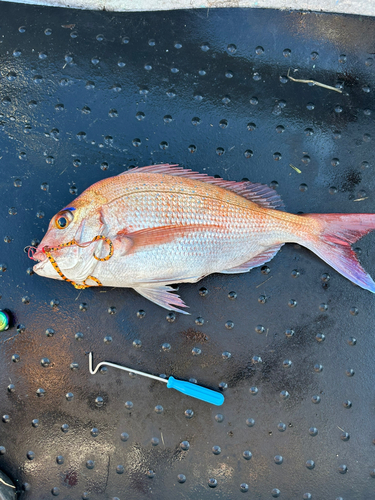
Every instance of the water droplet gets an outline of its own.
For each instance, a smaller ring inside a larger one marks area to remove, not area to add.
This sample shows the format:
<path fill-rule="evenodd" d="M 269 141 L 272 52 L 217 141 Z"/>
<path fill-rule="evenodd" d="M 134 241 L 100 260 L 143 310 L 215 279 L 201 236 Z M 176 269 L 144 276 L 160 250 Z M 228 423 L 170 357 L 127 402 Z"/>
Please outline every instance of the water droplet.
<path fill-rule="evenodd" d="M 249 489 L 249 485 L 246 483 L 241 483 L 240 488 L 241 492 L 247 492 Z"/>
<path fill-rule="evenodd" d="M 315 462 L 312 460 L 307 460 L 306 463 L 306 467 L 311 470 L 314 469 L 315 465 Z"/>
<path fill-rule="evenodd" d="M 139 147 L 141 144 L 141 140 L 138 138 L 134 138 L 136 139 L 133 139 L 132 143 L 134 147 Z"/>
<path fill-rule="evenodd" d="M 348 469 L 346 465 L 342 464 L 344 465 L 340 465 L 338 469 L 339 473 L 344 474 L 346 473 Z"/>
<path fill-rule="evenodd" d="M 211 477 L 208 481 L 208 486 L 212 488 L 215 488 L 217 485 L 218 484 L 216 479 L 212 478 Z"/>
<path fill-rule="evenodd" d="M 79 141 L 82 141 L 86 139 L 87 135 L 84 131 L 78 132 L 76 136 Z"/>
<path fill-rule="evenodd" d="M 205 44 L 202 44 L 200 48 L 201 48 L 202 51 L 207 52 L 210 48 L 208 43 L 203 43 Z"/>
<path fill-rule="evenodd" d="M 283 54 L 283 56 L 287 58 L 290 57 L 291 53 L 291 50 L 287 48 L 288 49 L 284 49 Z"/>
<path fill-rule="evenodd" d="M 173 323 L 176 319 L 176 314 L 173 312 L 171 312 L 167 314 L 166 318 L 168 322 Z"/>
<path fill-rule="evenodd" d="M 256 105 L 257 105 L 259 101 L 257 97 L 256 98 L 255 96 L 251 98 L 249 102 L 251 103 L 249 104 Z"/>
<path fill-rule="evenodd" d="M 66 395 L 66 400 L 68 401 L 72 401 L 74 397 L 74 394 L 70 392 L 69 391 Z"/>
<path fill-rule="evenodd" d="M 253 418 L 250 418 L 246 419 L 246 425 L 249 427 L 253 427 L 255 424 L 255 420 Z"/>
<path fill-rule="evenodd" d="M 244 154 L 245 158 L 251 158 L 253 155 L 253 151 L 249 149 L 245 151 Z"/>
<path fill-rule="evenodd" d="M 220 423 L 223 422 L 224 418 L 225 417 L 221 414 L 216 414 L 215 417 L 216 422 Z"/>
<path fill-rule="evenodd" d="M 42 358 L 40 362 L 42 367 L 49 367 L 50 365 L 50 360 L 47 358 Z"/>
<path fill-rule="evenodd" d="M 256 333 L 260 334 L 264 333 L 265 329 L 263 325 L 257 325 L 255 328 Z"/>
<path fill-rule="evenodd" d="M 156 405 L 154 409 L 154 411 L 158 414 L 164 413 L 163 412 L 163 406 L 159 405 Z"/>
<path fill-rule="evenodd" d="M 340 439 L 344 441 L 348 441 L 350 438 L 350 437 L 349 433 L 348 433 L 344 431 L 344 432 L 341 433 L 340 438 Z"/>
<path fill-rule="evenodd" d="M 283 457 L 280 455 L 276 455 L 274 458 L 274 462 L 279 465 L 282 464 L 283 460 Z"/>
<path fill-rule="evenodd" d="M 346 63 L 347 61 L 347 56 L 345 54 L 341 54 L 338 59 L 338 62 L 342 64 Z"/>
<path fill-rule="evenodd" d="M 178 474 L 177 477 L 178 482 L 182 484 L 185 483 L 186 479 L 186 476 L 183 474 Z"/>
<path fill-rule="evenodd" d="M 159 145 L 159 146 L 161 150 L 165 150 L 168 149 L 169 145 L 168 142 L 164 141 L 162 141 Z"/>
<path fill-rule="evenodd" d="M 255 53 L 258 55 L 262 55 L 264 52 L 264 48 L 262 46 L 258 46 L 257 48 L 256 46 Z"/>
<path fill-rule="evenodd" d="M 220 156 L 222 156 L 225 152 L 224 148 L 220 147 L 219 146 L 216 150 L 216 154 Z"/>
<path fill-rule="evenodd" d="M 277 427 L 280 432 L 284 432 L 286 429 L 286 424 L 281 422 L 277 425 Z"/>
<path fill-rule="evenodd" d="M 122 433 L 121 433 L 120 437 L 123 442 L 124 442 L 128 441 L 129 437 L 129 434 L 125 432 L 124 432 Z"/>
<path fill-rule="evenodd" d="M 132 402 L 130 401 L 126 401 L 125 404 L 126 409 L 130 410 L 133 409 L 133 405 L 134 406 Z"/>
<path fill-rule="evenodd" d="M 142 341 L 139 339 L 135 339 L 132 344 L 133 344 L 133 347 L 136 348 L 141 348 L 142 346 Z"/>
<path fill-rule="evenodd" d="M 147 313 L 143 310 L 139 310 L 138 312 L 137 310 L 137 317 L 140 319 L 144 318 L 146 314 Z"/>
<path fill-rule="evenodd" d="M 182 48 L 182 44 L 180 42 L 176 42 L 174 45 L 174 46 L 176 49 L 180 49 Z"/>
<path fill-rule="evenodd" d="M 315 104 L 311 102 L 309 102 L 308 104 L 307 102 L 306 108 L 311 111 L 312 110 L 316 109 L 315 108 Z"/>

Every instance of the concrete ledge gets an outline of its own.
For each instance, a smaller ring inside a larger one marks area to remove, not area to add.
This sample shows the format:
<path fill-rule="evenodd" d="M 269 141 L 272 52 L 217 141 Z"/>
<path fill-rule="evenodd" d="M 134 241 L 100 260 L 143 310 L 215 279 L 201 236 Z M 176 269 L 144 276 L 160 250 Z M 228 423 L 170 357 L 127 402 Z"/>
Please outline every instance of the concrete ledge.
<path fill-rule="evenodd" d="M 197 0 L 175 0 L 172 2 L 165 0 L 159 0 L 155 1 L 147 0 L 66 0 L 15 0 L 16 2 L 30 4 L 71 8 L 91 10 L 100 10 L 124 12 L 139 11 L 157 11 L 199 8 L 208 10 L 214 8 L 232 7 L 253 8 L 270 8 L 284 10 L 294 10 L 339 13 L 354 14 L 368 16 L 375 16 L 375 2 L 360 0 L 244 0 L 215 0 L 211 1 Z"/>

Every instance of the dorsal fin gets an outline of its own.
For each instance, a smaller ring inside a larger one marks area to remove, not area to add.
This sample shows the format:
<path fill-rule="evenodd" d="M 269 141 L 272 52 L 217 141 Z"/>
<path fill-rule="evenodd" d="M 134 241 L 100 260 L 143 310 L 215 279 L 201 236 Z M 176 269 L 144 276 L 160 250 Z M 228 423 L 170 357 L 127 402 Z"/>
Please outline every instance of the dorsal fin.
<path fill-rule="evenodd" d="M 135 167 L 119 175 L 125 175 L 133 173 L 156 173 L 189 178 L 195 180 L 212 184 L 229 190 L 265 208 L 279 209 L 284 207 L 281 197 L 271 188 L 267 185 L 245 181 L 238 182 L 234 181 L 226 181 L 221 178 L 216 178 L 187 169 L 180 167 L 176 164 L 159 164 L 143 167 Z"/>

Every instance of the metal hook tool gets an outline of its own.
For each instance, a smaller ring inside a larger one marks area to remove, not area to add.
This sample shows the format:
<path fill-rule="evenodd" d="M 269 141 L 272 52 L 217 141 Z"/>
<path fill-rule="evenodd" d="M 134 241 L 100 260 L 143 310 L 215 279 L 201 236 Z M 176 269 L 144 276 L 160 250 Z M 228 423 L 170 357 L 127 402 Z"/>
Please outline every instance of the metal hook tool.
<path fill-rule="evenodd" d="M 171 376 L 167 379 L 122 366 L 114 363 L 104 361 L 98 364 L 94 370 L 93 367 L 93 353 L 89 352 L 89 370 L 92 375 L 96 374 L 101 366 L 108 366 L 120 369 L 129 373 L 133 373 L 139 375 L 153 379 L 167 384 L 167 388 L 172 388 L 184 394 L 218 406 L 222 405 L 224 401 L 224 397 L 221 393 L 189 382 L 178 380 Z"/>

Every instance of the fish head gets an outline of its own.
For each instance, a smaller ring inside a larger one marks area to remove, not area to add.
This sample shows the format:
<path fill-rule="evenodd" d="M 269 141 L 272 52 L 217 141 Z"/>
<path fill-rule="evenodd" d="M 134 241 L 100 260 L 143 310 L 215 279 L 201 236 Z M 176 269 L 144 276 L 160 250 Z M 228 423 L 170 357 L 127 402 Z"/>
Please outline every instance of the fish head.
<path fill-rule="evenodd" d="M 102 247 L 102 240 L 91 243 L 94 237 L 105 233 L 106 228 L 101 216 L 100 204 L 95 196 L 90 196 L 85 192 L 68 206 L 53 216 L 49 224 L 47 232 L 38 246 L 32 258 L 38 262 L 33 268 L 34 272 L 42 276 L 57 279 L 62 279 L 56 271 L 46 253 L 47 252 L 51 255 L 64 275 L 67 273 L 69 278 L 74 281 L 82 281 L 86 279 L 98 262 L 94 257 L 94 252 Z"/>

